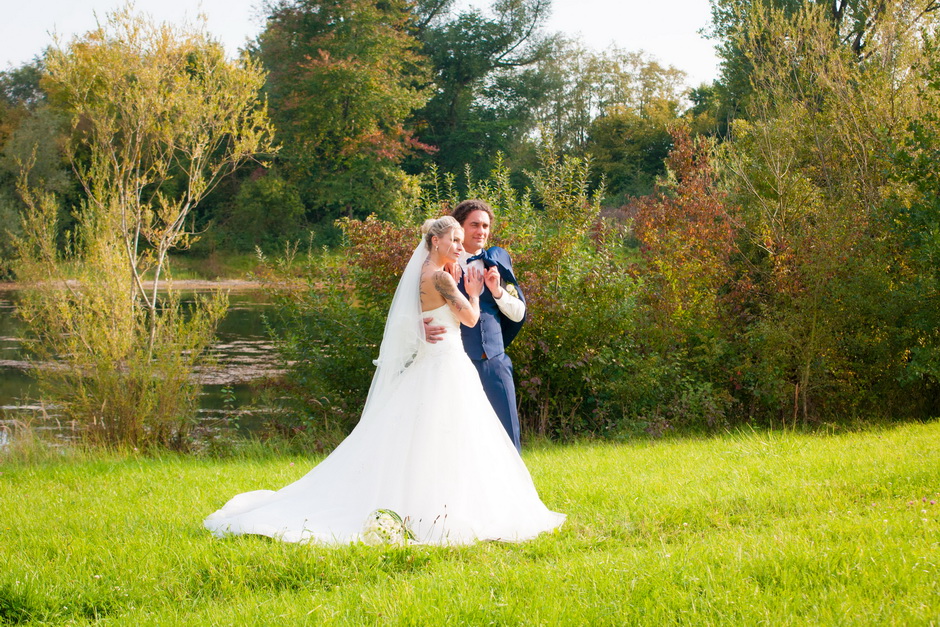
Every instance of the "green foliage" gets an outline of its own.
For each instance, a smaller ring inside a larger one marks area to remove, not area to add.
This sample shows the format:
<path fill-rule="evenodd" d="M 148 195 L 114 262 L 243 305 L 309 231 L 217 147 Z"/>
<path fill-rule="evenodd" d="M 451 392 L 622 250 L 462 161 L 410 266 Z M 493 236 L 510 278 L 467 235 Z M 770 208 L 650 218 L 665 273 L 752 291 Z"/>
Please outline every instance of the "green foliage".
<path fill-rule="evenodd" d="M 64 115 L 47 105 L 42 105 L 32 111 L 28 117 L 24 118 L 5 143 L 0 158 L 0 170 L 5 180 L 16 180 L 23 164 L 32 161 L 32 166 L 29 172 L 29 184 L 35 187 L 42 187 L 48 191 L 61 195 L 69 194 L 77 184 L 70 170 L 67 158 L 63 153 L 62 146 L 68 132 L 68 121 Z"/>
<path fill-rule="evenodd" d="M 813 13 L 826 22 L 828 41 L 839 54 L 846 53 L 863 63 L 885 40 L 881 38 L 891 27 L 900 14 L 907 27 L 896 32 L 905 38 L 914 37 L 913 33 L 931 29 L 937 6 L 933 0 L 873 2 L 869 0 L 841 0 L 837 2 L 826 0 L 710 0 L 712 12 L 710 36 L 716 41 L 716 50 L 721 60 L 721 75 L 716 85 L 718 100 L 718 120 L 723 123 L 748 116 L 752 95 L 762 93 L 752 80 L 754 71 L 759 69 L 750 55 L 754 42 L 760 40 L 761 46 L 768 55 L 780 50 L 773 47 L 780 43 L 761 39 L 766 33 L 762 21 L 754 17 L 772 11 L 786 18 L 797 16 L 804 11 Z"/>
<path fill-rule="evenodd" d="M 266 172 L 242 182 L 233 201 L 223 209 L 218 217 L 220 247 L 241 252 L 249 252 L 259 248 L 268 254 L 283 246 L 284 242 L 297 236 L 304 231 L 304 217 L 305 209 L 297 187 L 274 172 Z"/>
<path fill-rule="evenodd" d="M 476 8 L 464 11 L 453 17 L 447 15 L 431 22 L 421 31 L 420 38 L 433 69 L 433 78 L 436 88 L 425 106 L 416 113 L 418 136 L 423 142 L 437 148 L 432 159 L 443 172 L 460 172 L 466 164 L 471 164 L 474 176 L 485 176 L 492 168 L 497 154 L 516 155 L 535 125 L 534 111 L 545 99 L 544 76 L 537 64 L 548 57 L 554 44 L 553 39 L 545 35 L 541 28 L 547 18 L 550 4 L 544 0 L 506 0 L 492 3 L 487 13 Z"/>
<path fill-rule="evenodd" d="M 612 193 L 614 204 L 626 204 L 627 199 L 652 193 L 656 177 L 665 174 L 664 162 L 671 147 L 671 140 L 668 129 L 677 119 L 675 104 L 662 101 L 652 104 L 642 111 L 619 107 L 611 107 L 592 121 L 587 149 L 594 156 L 596 166 Z"/>
<path fill-rule="evenodd" d="M 43 102 L 33 108 L 20 122 L 6 142 L 0 155 L 0 208 L 4 219 L 0 223 L 5 225 L 0 233 L 0 258 L 14 259 L 13 236 L 21 234 L 20 223 L 24 205 L 16 193 L 17 180 L 24 165 L 29 164 L 27 182 L 31 187 L 55 194 L 61 201 L 57 217 L 62 233 L 58 242 L 60 249 L 66 245 L 64 232 L 74 230 L 75 219 L 68 207 L 72 203 L 80 202 L 79 185 L 70 167 L 63 149 L 68 133 L 68 121 L 66 117 Z M 14 268 L 12 262 L 7 269 L 11 275 Z"/>
<path fill-rule="evenodd" d="M 17 68 L 0 71 L 0 146 L 4 145 L 23 119 L 44 101 L 44 95 L 40 87 L 40 79 L 43 69 L 43 61 L 38 58 Z"/>
<path fill-rule="evenodd" d="M 608 192 L 607 205 L 625 205 L 628 198 L 651 193 L 656 177 L 665 173 L 663 164 L 672 143 L 667 128 L 678 120 L 683 105 L 684 73 L 674 67 L 664 67 L 641 52 L 629 52 L 614 47 L 597 53 L 588 51 L 576 43 L 565 42 L 554 50 L 553 55 L 540 64 L 540 71 L 547 76 L 543 89 L 546 93 L 536 112 L 541 131 L 550 135 L 563 153 L 578 156 L 592 155 L 595 178 L 603 178 Z M 703 132 L 711 130 L 707 119 L 700 117 L 697 126 Z"/>
<path fill-rule="evenodd" d="M 887 198 L 884 227 L 891 235 L 894 273 L 897 295 L 893 302 L 894 317 L 907 323 L 894 331 L 904 335 L 905 358 L 901 364 L 900 383 L 905 387 L 926 388 L 927 392 L 921 400 L 924 406 L 917 408 L 925 413 L 938 411 L 940 384 L 940 343 L 938 313 L 940 309 L 940 200 L 937 193 L 939 171 L 936 166 L 940 142 L 940 119 L 936 108 L 940 103 L 940 49 L 935 35 L 925 37 L 925 59 L 916 70 L 923 81 L 916 95 L 923 107 L 918 116 L 909 121 L 909 132 L 897 139 L 890 149 L 892 159 L 897 165 L 894 183 Z"/>
<path fill-rule="evenodd" d="M 388 220 L 412 200 L 415 184 L 397 165 L 407 154 L 419 147 L 403 124 L 412 112 L 425 103 L 426 72 L 414 33 L 415 19 L 411 5 L 403 0 L 378 3 L 365 0 L 338 1 L 300 0 L 274 3 L 255 53 L 269 72 L 266 87 L 282 149 L 280 161 L 285 177 L 299 189 L 312 221 L 329 223 L 342 216 L 363 218 L 373 212 Z"/>
<path fill-rule="evenodd" d="M 29 184 L 35 188 L 42 189 L 70 199 L 76 199 L 77 185 L 62 149 L 67 131 L 67 122 L 61 114 L 48 105 L 40 85 L 43 63 L 38 59 L 17 68 L 0 73 L 0 178 L 0 269 L 0 278 L 6 279 L 13 278 L 14 238 L 21 234 L 20 223 L 23 205 L 16 192 L 17 181 L 23 165 L 29 163 Z M 57 218 L 66 230 L 71 228 L 73 220 L 69 212 L 62 210 Z"/>
<path fill-rule="evenodd" d="M 22 233 L 19 227 L 20 219 L 20 204 L 18 199 L 5 189 L 0 189 L 0 224 L 11 226 L 0 230 L 0 280 L 13 279 L 13 259 L 15 252 L 14 242 L 16 237 Z"/>
<path fill-rule="evenodd" d="M 940 425 L 936 423 L 827 436 L 748 430 L 710 438 L 526 447 L 522 456 L 546 505 L 569 516 L 559 532 L 524 543 L 486 542 L 464 547 L 326 547 L 295 545 L 249 536 L 216 541 L 201 526 L 201 520 L 232 495 L 261 488 L 277 489 L 303 476 L 319 458 L 274 455 L 259 446 L 255 454 L 220 460 L 165 454 L 153 458 L 128 452 L 79 456 L 60 451 L 37 464 L 3 458 L 0 479 L 0 613 L 2 622 L 32 624 L 166 624 L 209 625 L 301 624 L 372 625 L 486 624 L 737 624 L 741 625 L 930 624 L 940 611 L 940 571 L 934 556 L 940 531 L 937 458 L 940 453 Z"/>

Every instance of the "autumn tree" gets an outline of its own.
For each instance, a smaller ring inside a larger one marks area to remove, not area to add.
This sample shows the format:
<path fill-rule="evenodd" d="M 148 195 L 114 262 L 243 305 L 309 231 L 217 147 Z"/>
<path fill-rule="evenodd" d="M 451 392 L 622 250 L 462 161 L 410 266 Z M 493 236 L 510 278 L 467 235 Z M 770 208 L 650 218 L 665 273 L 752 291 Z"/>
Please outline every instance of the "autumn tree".
<path fill-rule="evenodd" d="M 812 421 L 831 413 L 892 403 L 907 404 L 898 382 L 911 346 L 902 331 L 909 267 L 889 226 L 887 200 L 900 191 L 893 179 L 899 172 L 892 146 L 907 139 L 912 124 L 923 117 L 920 91 L 928 86 L 916 70 L 925 50 L 919 38 L 910 36 L 923 18 L 906 3 L 888 2 L 866 40 L 863 61 L 831 18 L 828 7 L 806 6 L 794 12 L 762 8 L 751 15 L 741 44 L 752 69 L 748 120 L 735 122 L 725 162 L 735 201 L 741 206 L 743 273 L 750 288 L 750 309 L 756 315 L 747 333 L 756 393 L 770 404 L 788 405 L 792 410 L 786 419 Z"/>
<path fill-rule="evenodd" d="M 732 397 L 726 384 L 735 377 L 734 365 L 729 358 L 732 328 L 729 303 L 726 297 L 735 275 L 733 261 L 738 233 L 736 211 L 721 188 L 714 140 L 702 135 L 693 137 L 689 125 L 677 125 L 670 132 L 673 145 L 666 161 L 668 175 L 660 180 L 654 193 L 636 200 L 633 207 L 635 214 L 634 231 L 641 244 L 640 251 L 644 262 L 642 295 L 641 342 L 658 359 L 659 366 L 673 382 L 664 388 L 655 413 L 673 426 L 716 426 L 727 423 L 731 418 Z"/>
<path fill-rule="evenodd" d="M 286 178 L 298 188 L 312 221 L 328 221 L 340 216 L 364 217 L 373 212 L 390 219 L 407 206 L 416 191 L 416 180 L 404 174 L 398 164 L 412 151 L 424 149 L 406 125 L 410 114 L 426 102 L 427 71 L 415 34 L 419 19 L 411 3 L 401 0 L 377 3 L 371 0 L 286 0 L 270 5 L 266 29 L 259 37 L 255 52 L 269 72 L 266 88 L 282 149 L 279 159 Z"/>
<path fill-rule="evenodd" d="M 76 210 L 77 222 L 64 253 L 57 246 L 56 198 L 30 185 L 25 171 L 20 180 L 20 192 L 26 205 L 18 275 L 31 286 L 20 309 L 35 337 L 34 354 L 61 365 L 38 371 L 47 399 L 58 404 L 68 418 L 80 421 L 96 439 L 132 444 L 168 440 L 181 434 L 194 406 L 197 388 L 192 377 L 225 310 L 225 295 L 198 299 L 192 311 L 184 311 L 177 291 L 161 292 L 169 272 L 169 251 L 186 247 L 194 236 L 186 220 L 195 206 L 239 163 L 271 149 L 271 130 L 259 92 L 265 77 L 255 61 L 227 61 L 222 46 L 199 29 L 155 24 L 125 8 L 111 15 L 95 30 L 49 52 L 44 85 L 51 101 L 72 120 L 67 152 L 86 197 Z M 64 280 L 70 273 L 76 275 L 77 283 Z"/>

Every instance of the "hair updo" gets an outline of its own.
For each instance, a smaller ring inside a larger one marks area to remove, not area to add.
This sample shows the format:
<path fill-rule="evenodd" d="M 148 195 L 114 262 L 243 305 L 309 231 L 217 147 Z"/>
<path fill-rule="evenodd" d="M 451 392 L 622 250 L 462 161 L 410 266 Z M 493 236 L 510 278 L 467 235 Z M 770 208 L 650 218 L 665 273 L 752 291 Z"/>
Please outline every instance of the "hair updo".
<path fill-rule="evenodd" d="M 421 228 L 426 247 L 430 251 L 432 248 L 432 237 L 442 237 L 447 233 L 455 228 L 461 228 L 459 223 L 453 216 L 445 216 L 435 219 L 429 219 L 424 222 Z"/>

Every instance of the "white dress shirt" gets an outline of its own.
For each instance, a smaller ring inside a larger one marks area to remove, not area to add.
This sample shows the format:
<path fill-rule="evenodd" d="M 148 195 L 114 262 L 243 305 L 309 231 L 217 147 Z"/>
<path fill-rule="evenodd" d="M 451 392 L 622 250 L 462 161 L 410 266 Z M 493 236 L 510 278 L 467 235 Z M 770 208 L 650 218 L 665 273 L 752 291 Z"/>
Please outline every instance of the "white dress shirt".
<path fill-rule="evenodd" d="M 501 277 L 502 297 L 494 299 L 501 313 L 514 322 L 518 322 L 522 320 L 525 315 L 526 309 L 525 304 L 521 299 L 510 294 L 505 288 L 506 283 Z M 458 262 L 463 272 L 467 272 L 468 266 L 467 261 L 471 255 L 465 251 L 459 255 Z M 478 270 L 481 274 L 485 274 L 485 267 L 482 259 L 478 259 L 468 265 Z"/>

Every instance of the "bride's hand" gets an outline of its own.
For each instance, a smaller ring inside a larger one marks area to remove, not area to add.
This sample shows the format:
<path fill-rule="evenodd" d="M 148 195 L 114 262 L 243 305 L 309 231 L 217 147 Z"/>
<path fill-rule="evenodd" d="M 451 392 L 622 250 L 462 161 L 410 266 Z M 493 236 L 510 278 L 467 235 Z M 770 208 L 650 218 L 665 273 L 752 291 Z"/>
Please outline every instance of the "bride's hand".
<path fill-rule="evenodd" d="M 452 263 L 448 263 L 444 265 L 444 270 L 453 276 L 454 280 L 459 284 L 463 273 L 462 269 L 459 263 L 456 262 Z"/>
<path fill-rule="evenodd" d="M 471 267 L 467 269 L 464 279 L 464 287 L 469 297 L 479 297 L 483 289 L 483 275 L 478 269 Z"/>

